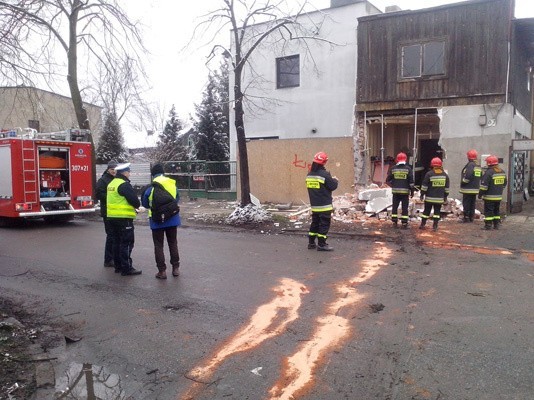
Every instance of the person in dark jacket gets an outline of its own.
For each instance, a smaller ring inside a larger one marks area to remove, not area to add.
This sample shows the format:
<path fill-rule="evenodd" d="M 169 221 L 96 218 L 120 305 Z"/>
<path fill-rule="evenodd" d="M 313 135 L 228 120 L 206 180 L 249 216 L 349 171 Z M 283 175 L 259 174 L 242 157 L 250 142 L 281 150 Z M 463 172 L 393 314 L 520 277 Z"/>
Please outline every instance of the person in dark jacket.
<path fill-rule="evenodd" d="M 142 274 L 141 270 L 133 268 L 131 256 L 135 241 L 134 228 L 133 222 L 137 215 L 137 211 L 141 205 L 136 193 L 129 181 L 130 171 L 130 163 L 124 164 L 120 164 L 115 168 L 116 174 L 113 180 L 108 184 L 107 191 L 107 217 L 110 223 L 113 239 L 115 271 L 124 276 Z"/>
<path fill-rule="evenodd" d="M 431 170 L 426 173 L 421 186 L 421 199 L 424 199 L 424 209 L 421 222 L 420 229 L 425 229 L 426 222 L 430 218 L 430 214 L 433 208 L 433 230 L 436 231 L 441 217 L 441 205 L 446 202 L 449 192 L 449 177 L 442 167 L 442 160 L 438 157 L 436 157 L 431 160 Z"/>
<path fill-rule="evenodd" d="M 409 201 L 409 196 L 413 197 L 414 189 L 413 173 L 411 167 L 406 164 L 407 160 L 407 155 L 401 151 L 396 158 L 397 164 L 390 169 L 386 182 L 392 188 L 393 200 L 391 217 L 395 228 L 398 224 L 398 208 L 400 203 L 402 208 L 401 215 L 401 225 L 405 230 L 408 226 L 409 217 L 408 213 Z"/>
<path fill-rule="evenodd" d="M 170 263 L 172 267 L 172 275 L 175 277 L 179 276 L 180 259 L 177 240 L 177 227 L 181 225 L 181 221 L 179 213 L 162 222 L 157 222 L 153 219 L 151 210 L 153 202 L 154 190 L 154 186 L 149 186 L 142 195 L 141 204 L 148 209 L 150 224 L 154 246 L 154 250 L 156 265 L 158 272 L 155 278 L 162 279 L 167 279 L 165 258 L 164 251 L 164 240 L 166 236 L 170 254 Z M 177 204 L 180 198 L 178 188 L 174 179 L 164 176 L 164 169 L 162 163 L 158 163 L 153 166 L 151 171 L 152 177 L 152 181 L 161 185 L 175 200 Z"/>
<path fill-rule="evenodd" d="M 461 175 L 460 193 L 463 195 L 462 201 L 463 209 L 463 219 L 459 222 L 473 222 L 475 213 L 476 199 L 479 192 L 480 185 L 480 181 L 482 174 L 482 170 L 477 160 L 478 156 L 477 151 L 471 148 L 467 153 L 468 162 L 463 169 Z"/>
<path fill-rule="evenodd" d="M 506 172 L 499 166 L 499 162 L 497 156 L 491 155 L 486 158 L 486 163 L 488 167 L 481 179 L 479 197 L 484 200 L 484 219 L 485 225 L 483 229 L 492 229 L 492 224 L 494 229 L 499 229 L 501 221 L 500 214 L 500 206 L 502 199 L 502 195 L 507 184 Z"/>
<path fill-rule="evenodd" d="M 323 152 L 318 152 L 314 157 L 310 171 L 307 175 L 306 180 L 306 184 L 309 196 L 312 214 L 312 221 L 310 226 L 308 235 L 309 239 L 308 249 L 313 249 L 317 248 L 318 251 L 333 251 L 332 247 L 326 243 L 327 237 L 331 222 L 331 215 L 333 210 L 332 197 L 332 193 L 338 186 L 338 181 L 336 177 L 332 177 L 330 173 L 325 169 L 325 165 L 328 160 L 327 154 Z M 317 237 L 318 245 L 314 244 Z"/>
<path fill-rule="evenodd" d="M 106 215 L 107 211 L 106 203 L 107 201 L 107 185 L 113 180 L 116 173 L 114 168 L 119 164 L 114 160 L 110 160 L 107 165 L 107 168 L 97 182 L 96 189 L 96 197 L 100 204 L 100 214 L 103 219 L 106 236 L 104 256 L 104 267 L 114 267 L 113 256 L 113 239 L 109 222 Z"/>

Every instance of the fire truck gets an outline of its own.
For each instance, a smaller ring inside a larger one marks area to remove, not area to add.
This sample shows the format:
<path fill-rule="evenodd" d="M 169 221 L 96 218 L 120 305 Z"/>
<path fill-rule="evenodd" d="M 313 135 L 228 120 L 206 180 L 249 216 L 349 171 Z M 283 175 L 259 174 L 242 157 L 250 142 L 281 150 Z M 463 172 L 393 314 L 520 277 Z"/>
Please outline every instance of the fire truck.
<path fill-rule="evenodd" d="M 43 218 L 50 221 L 71 219 L 76 214 L 95 212 L 95 203 L 93 199 L 92 152 L 91 144 L 88 140 L 90 132 L 86 130 L 74 129 L 49 133 L 40 133 L 33 129 L 18 129 L 0 130 L 0 217 L 3 221 L 16 220 L 23 218 Z"/>

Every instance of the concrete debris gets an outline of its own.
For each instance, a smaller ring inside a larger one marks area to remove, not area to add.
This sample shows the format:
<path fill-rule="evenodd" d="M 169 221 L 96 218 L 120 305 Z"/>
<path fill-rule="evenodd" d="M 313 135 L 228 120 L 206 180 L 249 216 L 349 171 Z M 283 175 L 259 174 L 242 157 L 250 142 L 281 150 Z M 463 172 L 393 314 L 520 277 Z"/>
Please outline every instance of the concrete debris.
<path fill-rule="evenodd" d="M 249 223 L 256 223 L 267 222 L 272 221 L 272 214 L 264 209 L 253 204 L 249 204 L 244 207 L 236 207 L 234 211 L 226 218 L 225 222 L 228 224 L 237 225 Z"/>
<path fill-rule="evenodd" d="M 378 197 L 373 198 L 367 202 L 365 210 L 366 212 L 376 214 L 384 210 L 389 207 L 391 207 L 393 201 L 391 191 L 389 192 L 390 196 Z"/>
<path fill-rule="evenodd" d="M 392 197 L 392 189 L 390 188 L 373 188 L 371 189 L 367 189 L 363 190 L 358 193 L 358 200 L 370 201 L 376 198 L 387 197 Z"/>

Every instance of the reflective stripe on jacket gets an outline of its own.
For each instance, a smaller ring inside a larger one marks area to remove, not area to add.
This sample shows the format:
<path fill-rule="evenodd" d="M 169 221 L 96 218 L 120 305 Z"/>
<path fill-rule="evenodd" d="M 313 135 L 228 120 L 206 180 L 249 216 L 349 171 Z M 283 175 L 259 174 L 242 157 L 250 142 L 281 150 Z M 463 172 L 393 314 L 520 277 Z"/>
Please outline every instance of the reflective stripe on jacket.
<path fill-rule="evenodd" d="M 331 177 L 330 173 L 323 167 L 315 171 L 310 171 L 306 178 L 306 185 L 309 195 L 311 208 L 312 212 L 325 212 L 333 210 L 332 199 L 332 191 L 336 189 L 338 185 L 338 181 Z"/>
<path fill-rule="evenodd" d="M 440 168 L 434 168 L 426 173 L 421 186 L 421 192 L 425 197 L 424 201 L 432 203 L 443 203 L 445 198 L 449 193 L 449 184 L 450 184 L 448 175 Z"/>
<path fill-rule="evenodd" d="M 507 184 L 507 180 L 505 171 L 498 166 L 492 166 L 487 169 L 481 180 L 480 190 L 482 197 L 485 201 L 501 201 L 503 192 Z"/>
<path fill-rule="evenodd" d="M 391 186 L 393 194 L 399 194 L 408 195 L 413 189 L 413 175 L 412 170 L 410 166 L 405 164 L 397 164 L 391 168 L 386 179 L 386 183 Z"/>
<path fill-rule="evenodd" d="M 118 192 L 120 186 L 126 183 L 126 181 L 122 179 L 118 178 L 114 178 L 107 186 L 107 218 L 125 218 L 136 219 L 136 213 L 135 209 L 127 200 L 127 199 Z"/>
<path fill-rule="evenodd" d="M 465 194 L 479 194 L 480 182 L 482 175 L 482 168 L 478 164 L 477 160 L 470 160 L 465 166 L 462 171 L 460 189 L 460 193 Z"/>

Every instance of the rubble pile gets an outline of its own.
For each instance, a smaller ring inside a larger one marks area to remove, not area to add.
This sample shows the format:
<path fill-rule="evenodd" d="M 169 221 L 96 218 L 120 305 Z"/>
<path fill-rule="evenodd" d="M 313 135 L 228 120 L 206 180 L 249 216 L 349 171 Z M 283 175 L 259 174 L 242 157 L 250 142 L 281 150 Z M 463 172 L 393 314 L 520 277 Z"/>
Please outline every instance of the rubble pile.
<path fill-rule="evenodd" d="M 392 192 L 390 187 L 385 187 L 381 188 L 374 184 L 354 194 L 349 193 L 339 196 L 333 196 L 333 219 L 342 223 L 364 222 L 370 219 L 380 219 L 389 218 L 391 214 L 392 198 Z M 460 218 L 463 212 L 462 201 L 449 198 L 446 203 L 442 206 L 442 213 L 454 218 Z M 424 203 L 420 198 L 419 192 L 416 192 L 413 198 L 410 199 L 409 210 L 409 215 L 411 219 L 417 219 L 423 211 L 424 207 Z M 311 207 L 302 205 L 299 209 L 289 214 L 289 218 L 293 221 L 297 221 L 310 218 L 311 212 Z M 482 218 L 480 213 L 477 209 L 475 218 Z"/>
<path fill-rule="evenodd" d="M 268 222 L 272 221 L 272 217 L 271 213 L 259 206 L 253 204 L 249 204 L 244 207 L 236 207 L 234 211 L 226 218 L 225 223 L 233 225 L 237 225 L 249 223 L 255 223 Z"/>

